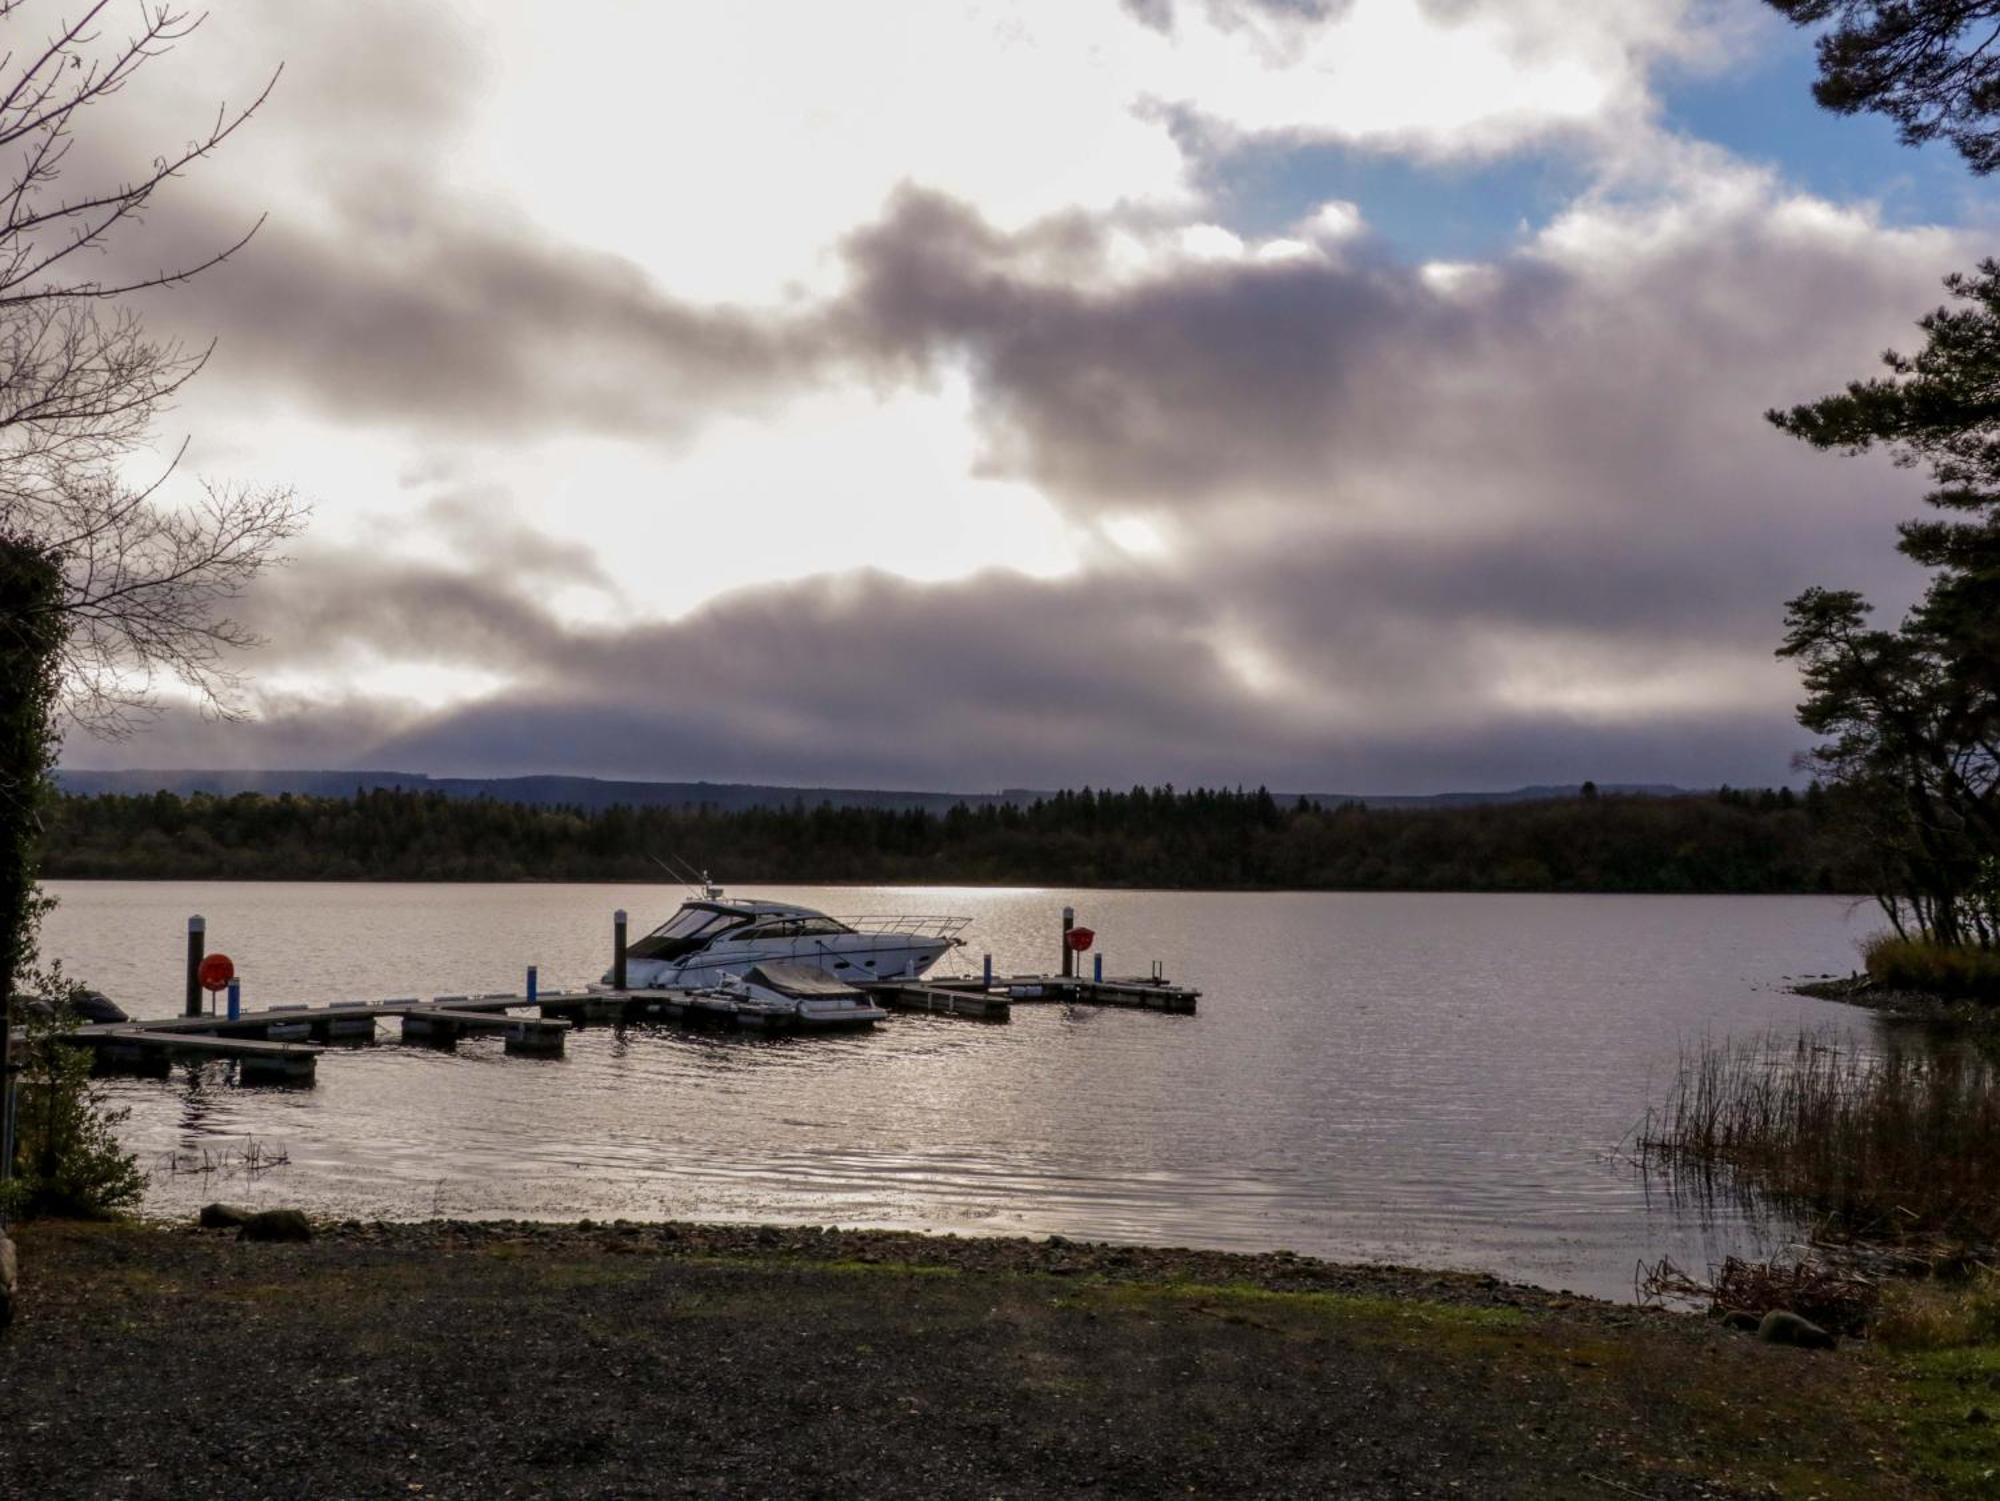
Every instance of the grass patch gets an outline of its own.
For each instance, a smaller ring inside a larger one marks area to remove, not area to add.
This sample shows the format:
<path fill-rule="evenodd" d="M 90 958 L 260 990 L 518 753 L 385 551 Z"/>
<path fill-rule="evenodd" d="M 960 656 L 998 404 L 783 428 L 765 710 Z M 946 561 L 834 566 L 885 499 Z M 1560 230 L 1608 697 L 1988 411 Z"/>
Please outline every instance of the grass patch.
<path fill-rule="evenodd" d="M 1919 939 L 1904 939 L 1887 933 L 1871 940 L 1864 948 L 1864 964 L 1871 981 L 1888 990 L 1916 992 L 1954 999 L 2000 1002 L 2000 950 L 1938 943 Z"/>
<path fill-rule="evenodd" d="M 1881 1354 L 1887 1397 L 1881 1409 L 1902 1443 L 1912 1470 L 1949 1497 L 1990 1497 L 2000 1493 L 2000 1275 L 1982 1270 L 1968 1277 L 1894 1283 L 1886 1289 L 1871 1325 L 1871 1338 Z"/>
<path fill-rule="evenodd" d="M 1886 1410 L 1916 1474 L 1938 1487 L 1940 1496 L 1989 1498 L 2000 1493 L 2000 1343 L 1975 1347 L 1927 1351 L 1899 1358 L 1890 1382 L 1892 1396 Z"/>
<path fill-rule="evenodd" d="M 1970 1048 L 1930 1048 L 1870 1053 L 1842 1034 L 1819 1030 L 1790 1040 L 1705 1041 L 1684 1052 L 1663 1104 L 1650 1108 L 1637 1133 L 1640 1159 L 1681 1186 L 1712 1190 L 1719 1176 L 1764 1193 L 1786 1208 L 1813 1214 L 1850 1236 L 1893 1241 L 1945 1237 L 1984 1243 L 2000 1240 L 2000 1071 L 1989 1056 Z"/>
<path fill-rule="evenodd" d="M 1524 1339 L 1541 1342 L 1546 1331 L 1519 1309 L 1462 1305 L 1327 1291 L 1279 1291 L 1248 1284 L 1208 1284 L 1188 1280 L 1150 1283 L 1094 1282 L 1074 1285 L 1063 1301 L 1072 1306 L 1102 1308 L 1174 1321 L 1191 1315 L 1246 1326 L 1287 1339 L 1318 1339 L 1335 1332 L 1360 1345 L 1387 1350 L 1422 1351 L 1429 1356 L 1458 1356 L 1483 1361 L 1520 1346 Z"/>
<path fill-rule="evenodd" d="M 2000 1276 L 1982 1271 L 1971 1278 L 1896 1284 L 1886 1291 L 1873 1322 L 1872 1336 L 1885 1347 L 1902 1352 L 1950 1350 L 1982 1345 L 2000 1345 Z"/>

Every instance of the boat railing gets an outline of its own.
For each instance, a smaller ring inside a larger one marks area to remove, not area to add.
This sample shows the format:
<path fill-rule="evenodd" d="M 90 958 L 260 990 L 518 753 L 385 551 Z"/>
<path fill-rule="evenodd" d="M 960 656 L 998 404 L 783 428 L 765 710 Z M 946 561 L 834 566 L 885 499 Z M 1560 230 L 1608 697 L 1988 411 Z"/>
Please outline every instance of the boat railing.
<path fill-rule="evenodd" d="M 881 915 L 839 916 L 834 919 L 857 932 L 888 933 L 902 936 L 953 939 L 972 923 L 973 918 L 960 916 L 899 915 Z"/>

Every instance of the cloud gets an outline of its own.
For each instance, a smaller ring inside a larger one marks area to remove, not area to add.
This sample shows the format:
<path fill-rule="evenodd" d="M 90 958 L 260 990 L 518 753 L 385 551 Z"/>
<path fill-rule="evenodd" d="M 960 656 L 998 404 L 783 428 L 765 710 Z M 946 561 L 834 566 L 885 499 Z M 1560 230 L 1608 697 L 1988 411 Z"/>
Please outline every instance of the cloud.
<path fill-rule="evenodd" d="M 1070 216 L 1008 232 L 940 196 L 910 193 L 850 249 L 855 277 L 825 329 L 831 348 L 908 381 L 962 360 L 980 400 L 992 468 L 1028 478 L 1082 520 L 1158 517 L 1161 547 L 1055 580 L 992 572 L 940 587 L 864 572 L 735 590 L 681 619 L 575 623 L 547 606 L 536 568 L 588 570 L 566 541 L 512 525 L 475 537 L 475 514 L 505 514 L 504 497 L 459 497 L 435 509 L 469 549 L 455 564 L 329 554 L 300 566 L 268 608 L 276 679 L 311 670 L 363 696 L 377 665 L 400 660 L 489 676 L 493 691 L 376 723 L 363 759 L 440 770 L 574 769 L 609 773 L 983 786 L 1138 776 L 1252 778 L 1300 786 L 1387 788 L 1547 779 L 1562 773 L 1626 779 L 1775 781 L 1805 738 L 1789 723 L 1790 674 L 1771 658 L 1783 600 L 1812 581 L 1856 582 L 1892 598 L 1912 581 L 1890 550 L 1892 522 L 1915 503 L 1911 476 L 1805 452 L 1762 424 L 1762 406 L 1830 387 L 1906 324 L 1962 245 L 1937 232 L 1889 231 L 1745 176 L 1700 199 L 1583 204 L 1517 255 L 1444 280 L 1395 264 L 1349 234 L 1292 260 L 1163 254 L 1122 268 L 1113 249 L 1123 228 Z"/>
<path fill-rule="evenodd" d="M 252 727 L 222 729 L 176 715 L 148 737 L 152 763 L 384 766 L 476 775 L 550 769 L 616 776 L 979 788 L 1141 780 L 1256 782 L 1309 790 L 1390 790 L 1599 775 L 1691 780 L 1776 776 L 1799 737 L 1779 712 L 1731 703 L 1602 714 L 1508 704 L 1474 692 L 1440 714 L 1438 699 L 1377 700 L 1404 664 L 1374 656 L 1332 659 L 1318 676 L 1343 679 L 1355 702 L 1342 713 L 1247 683 L 1217 631 L 1222 604 L 1201 587 L 1139 572 L 1046 582 L 993 574 L 947 588 L 868 574 L 742 591 L 680 622 L 591 629 L 563 624 L 502 576 L 341 566 L 319 558 L 287 581 L 286 608 L 297 625 L 272 651 L 275 672 L 418 642 L 442 661 L 506 666 L 510 685 L 479 699 L 441 706 L 390 701 L 360 678 L 351 697 L 269 693 Z M 1419 686 L 1460 692 L 1436 670 Z"/>
<path fill-rule="evenodd" d="M 1696 47 L 1717 25 L 1708 6 L 1607 3 L 1580 17 L 1571 6 L 1366 0 L 1346 5 L 1218 0 L 1177 10 L 1141 7 L 1148 28 L 1112 5 L 934 7 L 904 44 L 926 43 L 926 69 L 880 46 L 880 18 L 793 16 L 824 48 L 800 48 L 760 109 L 746 112 L 729 61 L 746 42 L 740 23 L 702 11 L 632 18 L 631 55 L 606 56 L 591 27 L 502 6 L 482 14 L 314 4 L 217 27 L 142 80 L 172 89 L 133 114 L 123 145 L 156 149 L 159 117 L 180 118 L 285 55 L 289 74 L 262 118 L 163 209 L 135 255 L 147 266 L 194 258 L 233 237 L 259 207 L 274 217 L 239 262 L 149 305 L 159 326 L 223 341 L 214 376 L 255 404 L 302 400 L 326 418 L 472 439 L 588 430 L 673 447 L 722 417 L 771 413 L 793 395 L 850 378 L 827 347 L 826 325 L 868 322 L 872 351 L 922 362 L 928 345 L 963 337 L 990 366 L 1015 415 L 1053 441 L 1060 423 L 1128 428 L 1126 447 L 1159 456 L 1110 476 L 1075 442 L 1041 444 L 1052 482 L 1198 488 L 1261 459 L 1229 420 L 1186 426 L 1189 412 L 1226 410 L 1212 383 L 1248 384 L 1272 358 L 1289 374 L 1255 435 L 1280 466 L 1312 446 L 1326 407 L 1316 394 L 1386 360 L 1410 323 L 1443 341 L 1476 335 L 1463 309 L 1444 309 L 1380 246 L 1331 268 L 1295 254 L 1325 228 L 1273 246 L 1260 274 L 1213 265 L 1207 277 L 1155 278 L 1118 299 L 1063 298 L 1067 258 L 1233 241 L 1191 202 L 1206 149 L 1154 106 L 1295 140 L 1463 136 L 1481 151 L 1512 135 L 1478 112 L 1486 85 L 1542 99 L 1550 70 L 1601 79 L 1606 97 L 1643 101 L 1645 68 Z M 519 137 L 548 69 L 589 62 L 563 84 L 577 112 L 554 144 Z M 635 108 L 640 58 L 667 69 L 682 88 L 643 83 L 661 116 L 636 137 L 592 123 L 598 110 Z M 1152 361 L 1163 380 L 1193 340 L 1208 350 L 1177 395 L 1120 379 L 1121 359 Z M 759 302 L 717 300 L 733 273 L 777 249 L 803 280 L 762 277 Z M 972 110 L 964 90 L 1022 90 L 1040 97 L 1035 121 Z M 1351 119 L 1362 64 L 1369 89 L 1388 88 L 1402 121 Z M 1443 86 L 1439 70 L 1461 53 L 1479 87 Z M 1050 320 L 1072 315 L 1097 344 L 1055 338 Z M 728 138 L 683 150 L 721 119 Z M 1073 178 L 1086 161 L 1106 167 L 1104 182 Z M 1034 322 L 998 329 L 1010 307 Z"/>
<path fill-rule="evenodd" d="M 1815 580 L 1908 594 L 1889 528 L 1916 503 L 1913 477 L 1811 454 L 1765 427 L 1761 410 L 1833 389 L 1895 341 L 1976 247 L 1945 230 L 1896 230 L 1650 128 L 1648 80 L 1663 59 L 1698 65 L 1726 18 L 1708 4 L 1192 0 L 1027 8 L 996 2 L 959 8 L 796 7 L 784 49 L 724 7 L 628 10 L 620 46 L 554 10 L 370 8 L 351 31 L 325 6 L 235 32 L 226 66 L 288 37 L 301 59 L 261 137 L 155 217 L 145 254 L 209 245 L 266 191 L 277 214 L 241 261 L 153 304 L 152 317 L 223 341 L 197 397 L 233 457 L 325 462 L 299 477 L 338 517 L 245 612 L 268 635 L 257 724 L 217 731 L 176 715 L 118 759 L 357 765 L 975 787 L 1149 778 L 1388 790 L 1567 779 L 1773 781 L 1797 746 L 1788 673 L 1769 658 L 1783 599 Z M 1411 264 L 1346 200 L 1268 232 L 1209 213 L 1201 152 L 1226 137 L 1477 160 L 1588 136 L 1596 183 L 1506 253 L 1450 266 Z M 976 512 L 944 586 L 850 565 L 910 556 L 875 541 Z M 1052 506 L 1051 578 L 980 567 Z M 788 545 L 818 523 L 863 540 L 843 551 Z"/>
<path fill-rule="evenodd" d="M 440 191 L 421 220 L 398 220 L 367 199 L 335 203 L 333 230 L 305 233 L 274 221 L 239 260 L 158 301 L 162 322 L 213 333 L 222 346 L 219 373 L 233 385 L 303 396 L 324 418 L 465 434 L 583 430 L 641 436 L 666 445 L 719 416 L 756 409 L 809 375 L 818 359 L 810 330 L 737 310 L 694 306 L 665 295 L 635 266 L 620 257 L 548 240 L 529 227 L 451 203 Z"/>
<path fill-rule="evenodd" d="M 1765 407 L 1836 384 L 1934 298 L 1938 274 L 1972 254 L 1972 246 L 1944 231 L 1896 231 L 1788 194 L 1768 176 L 1740 171 L 1695 196 L 1579 204 L 1516 254 L 1445 277 L 1397 262 L 1370 239 L 1321 240 L 1293 255 L 1160 259 L 1136 275 L 1109 280 L 1117 229 L 1062 220 L 1005 234 L 943 196 L 909 191 L 848 246 L 853 285 L 839 313 L 844 337 L 893 370 L 949 358 L 973 371 L 993 471 L 1034 482 L 1067 508 L 1229 509 L 1278 500 L 1298 514 L 1416 512 L 1442 522 L 1560 514 L 1655 529 L 1661 512 L 1737 514 L 1746 492 L 1778 485 L 1773 504 L 1831 483 L 1824 466 L 1774 440 L 1758 416 Z"/>

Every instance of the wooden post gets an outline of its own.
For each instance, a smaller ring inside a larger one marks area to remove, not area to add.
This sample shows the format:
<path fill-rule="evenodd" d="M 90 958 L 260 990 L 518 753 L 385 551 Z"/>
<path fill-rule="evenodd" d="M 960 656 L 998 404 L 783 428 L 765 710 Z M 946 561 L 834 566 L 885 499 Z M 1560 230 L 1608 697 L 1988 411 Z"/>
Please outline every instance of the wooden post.
<path fill-rule="evenodd" d="M 199 973 L 205 954 L 205 919 L 198 914 L 188 918 L 185 1000 L 184 1015 L 191 1017 L 203 1014 L 202 994 Z"/>
<path fill-rule="evenodd" d="M 628 988 L 627 981 L 627 912 L 619 908 L 614 914 L 614 955 L 612 973 L 613 988 L 622 991 Z"/>
<path fill-rule="evenodd" d="M 1069 934 L 1075 925 L 1073 907 L 1065 906 L 1062 912 L 1062 953 L 1061 974 L 1065 977 L 1071 977 L 1074 972 L 1074 954 L 1069 945 Z"/>

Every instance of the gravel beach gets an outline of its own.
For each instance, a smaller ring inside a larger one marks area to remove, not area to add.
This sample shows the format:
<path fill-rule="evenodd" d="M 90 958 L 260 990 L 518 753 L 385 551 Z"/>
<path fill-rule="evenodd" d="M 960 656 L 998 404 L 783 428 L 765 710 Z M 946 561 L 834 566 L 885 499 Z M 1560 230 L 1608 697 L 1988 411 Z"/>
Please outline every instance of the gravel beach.
<path fill-rule="evenodd" d="M 34 1224 L 20 1230 L 22 1295 L 16 1324 L 0 1334 L 0 1494 L 35 1498 L 843 1496 L 893 1497 L 1222 1496 L 1691 1498 L 1930 1495 L 1907 1474 L 1868 1354 L 1777 1349 L 1696 1318 L 1623 1307 L 1470 1276 L 1186 1250 L 776 1227 L 442 1223 L 323 1225 L 309 1244 L 245 1244 L 234 1232 L 136 1224 Z"/>

